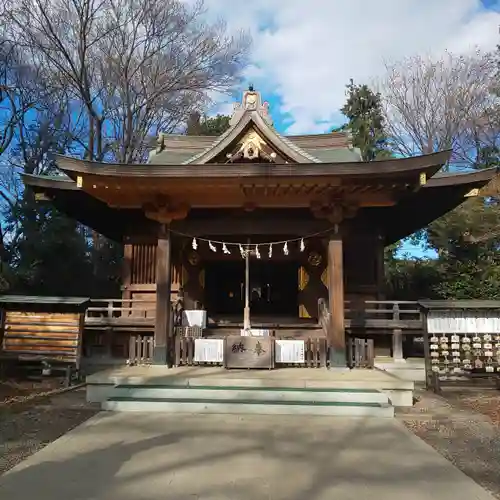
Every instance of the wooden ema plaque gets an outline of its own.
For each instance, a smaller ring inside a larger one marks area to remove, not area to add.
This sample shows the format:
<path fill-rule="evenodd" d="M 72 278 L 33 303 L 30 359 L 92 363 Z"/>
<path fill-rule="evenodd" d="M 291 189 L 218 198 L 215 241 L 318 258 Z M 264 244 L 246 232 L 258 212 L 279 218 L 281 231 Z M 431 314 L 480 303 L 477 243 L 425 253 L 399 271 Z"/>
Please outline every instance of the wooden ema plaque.
<path fill-rule="evenodd" d="M 231 336 L 226 337 L 225 352 L 225 367 L 229 369 L 270 369 L 274 368 L 274 339 L 270 337 Z"/>

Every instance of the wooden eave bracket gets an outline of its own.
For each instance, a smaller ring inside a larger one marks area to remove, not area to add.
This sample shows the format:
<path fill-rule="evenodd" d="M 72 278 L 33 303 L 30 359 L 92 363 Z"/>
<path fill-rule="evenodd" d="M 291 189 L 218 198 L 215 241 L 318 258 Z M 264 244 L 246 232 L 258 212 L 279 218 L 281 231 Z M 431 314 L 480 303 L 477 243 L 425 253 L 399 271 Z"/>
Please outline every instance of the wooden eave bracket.
<path fill-rule="evenodd" d="M 346 200 L 334 200 L 322 201 L 316 200 L 310 203 L 310 210 L 315 217 L 319 219 L 325 219 L 336 225 L 341 223 L 344 219 L 348 219 L 354 217 L 359 209 L 359 205 L 353 203 Z"/>
<path fill-rule="evenodd" d="M 142 207 L 146 217 L 162 224 L 169 224 L 174 220 L 178 220 L 186 218 L 188 213 L 189 213 L 190 207 L 187 203 L 174 203 L 168 196 L 162 195 L 157 195 L 153 201 L 147 202 Z"/>

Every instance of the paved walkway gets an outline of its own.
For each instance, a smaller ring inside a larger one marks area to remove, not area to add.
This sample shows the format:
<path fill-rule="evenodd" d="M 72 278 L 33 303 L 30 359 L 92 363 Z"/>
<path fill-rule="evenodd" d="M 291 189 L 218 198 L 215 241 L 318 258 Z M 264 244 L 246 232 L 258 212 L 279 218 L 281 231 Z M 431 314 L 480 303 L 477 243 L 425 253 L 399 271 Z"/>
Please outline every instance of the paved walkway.
<path fill-rule="evenodd" d="M 101 413 L 20 464 L 0 478 L 0 498 L 10 498 L 46 500 L 62 499 L 83 500 L 258 500 L 334 500 L 369 498 L 389 500 L 419 500 L 435 498 L 441 500 L 493 500 L 491 496 L 432 449 L 410 433 L 395 419 L 351 419 L 320 417 L 192 415 L 125 413 L 119 414 Z"/>

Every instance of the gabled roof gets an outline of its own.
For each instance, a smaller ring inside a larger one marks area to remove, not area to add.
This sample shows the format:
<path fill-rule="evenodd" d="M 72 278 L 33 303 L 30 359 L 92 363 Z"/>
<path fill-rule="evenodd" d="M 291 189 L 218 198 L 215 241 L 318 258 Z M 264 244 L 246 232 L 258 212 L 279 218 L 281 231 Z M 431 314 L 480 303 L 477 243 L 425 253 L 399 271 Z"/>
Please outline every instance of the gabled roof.
<path fill-rule="evenodd" d="M 246 110 L 239 121 L 220 136 L 214 139 L 209 143 L 206 141 L 199 141 L 205 147 L 192 154 L 192 149 L 186 148 L 180 151 L 170 150 L 164 150 L 150 156 L 150 163 L 157 164 L 189 164 L 204 164 L 209 162 L 234 143 L 249 129 L 253 128 L 271 145 L 285 156 L 297 163 L 322 163 L 320 160 L 290 140 L 276 132 L 260 115 L 256 110 Z"/>
<path fill-rule="evenodd" d="M 284 157 L 289 159 L 291 163 L 309 163 L 358 162 L 362 160 L 361 154 L 358 148 L 353 148 L 350 139 L 349 132 L 335 132 L 324 134 L 289 136 L 283 136 L 274 129 L 266 106 L 261 103 L 260 93 L 252 90 L 244 93 L 242 103 L 235 106 L 235 112 L 232 117 L 230 128 L 219 137 L 160 134 L 157 141 L 159 146 L 156 151 L 151 152 L 149 162 L 153 164 L 171 165 L 180 164 L 204 164 L 211 161 L 234 144 L 251 128 L 257 131 L 260 136 L 273 148 Z M 249 107 L 245 102 L 248 95 L 252 95 L 256 97 L 255 105 Z"/>
<path fill-rule="evenodd" d="M 301 148 L 276 132 L 260 115 L 256 110 L 247 110 L 236 124 L 231 127 L 212 144 L 203 151 L 183 163 L 188 164 L 203 164 L 207 163 L 218 155 L 233 143 L 247 130 L 252 126 L 273 146 L 286 156 L 292 159 L 298 163 L 320 163 L 320 160 L 311 155 Z"/>

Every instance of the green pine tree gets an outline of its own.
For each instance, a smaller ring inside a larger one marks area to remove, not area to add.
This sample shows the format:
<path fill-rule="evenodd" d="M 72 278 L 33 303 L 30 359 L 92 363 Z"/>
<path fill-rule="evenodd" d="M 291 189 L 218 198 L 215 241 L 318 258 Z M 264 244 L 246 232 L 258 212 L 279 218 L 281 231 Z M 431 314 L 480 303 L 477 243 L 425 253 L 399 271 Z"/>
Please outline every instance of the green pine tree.
<path fill-rule="evenodd" d="M 364 160 L 369 161 L 390 157 L 391 154 L 388 148 L 388 139 L 384 129 L 384 120 L 382 111 L 381 98 L 379 94 L 374 92 L 366 85 L 356 85 L 352 79 L 347 86 L 347 100 L 341 111 L 349 121 L 342 129 L 347 129 L 351 131 L 353 139 L 353 146 L 360 149 Z"/>
<path fill-rule="evenodd" d="M 188 120 L 187 125 L 186 134 L 189 135 L 216 136 L 222 135 L 230 126 L 230 116 L 218 114 L 214 117 L 201 116 L 199 113 L 193 113 Z"/>

